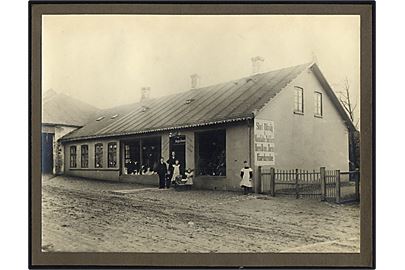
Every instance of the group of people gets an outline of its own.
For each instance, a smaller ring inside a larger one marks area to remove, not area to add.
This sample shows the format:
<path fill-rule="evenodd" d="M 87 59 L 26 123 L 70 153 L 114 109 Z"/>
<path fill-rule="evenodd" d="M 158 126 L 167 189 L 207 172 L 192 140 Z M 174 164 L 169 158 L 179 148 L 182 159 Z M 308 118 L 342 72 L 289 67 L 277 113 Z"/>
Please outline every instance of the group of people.
<path fill-rule="evenodd" d="M 165 163 L 163 156 L 160 160 L 156 168 L 156 171 L 159 177 L 159 189 L 170 188 L 171 184 L 178 182 L 185 182 L 190 185 L 193 185 L 192 181 L 193 173 L 191 169 L 189 168 L 186 170 L 183 177 L 182 171 L 183 169 L 178 159 L 175 158 L 175 154 L 173 151 L 170 157 Z M 185 180 L 183 181 L 184 176 Z"/>
<path fill-rule="evenodd" d="M 175 153 L 173 152 L 169 159 L 165 162 L 163 157 L 160 158 L 160 160 L 153 170 L 149 167 L 140 166 L 135 160 L 134 162 L 130 161 L 127 165 L 127 174 L 133 174 L 150 175 L 157 174 L 159 177 L 159 189 L 170 188 L 171 184 L 178 182 L 185 183 L 192 186 L 193 171 L 188 168 L 184 173 L 184 177 L 183 177 L 181 165 L 178 159 L 175 158 Z M 249 193 L 252 187 L 253 171 L 249 166 L 247 161 L 244 161 L 244 165 L 240 172 L 241 182 L 240 180 L 240 185 L 245 195 Z"/>

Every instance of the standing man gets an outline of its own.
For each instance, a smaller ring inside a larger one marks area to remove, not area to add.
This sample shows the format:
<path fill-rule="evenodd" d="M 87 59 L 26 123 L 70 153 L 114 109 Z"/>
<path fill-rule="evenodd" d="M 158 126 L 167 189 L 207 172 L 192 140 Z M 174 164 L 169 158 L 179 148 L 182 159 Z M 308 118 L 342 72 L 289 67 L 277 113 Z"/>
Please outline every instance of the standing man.
<path fill-rule="evenodd" d="M 167 188 L 171 187 L 170 186 L 170 183 L 173 176 L 173 172 L 174 170 L 173 166 L 175 163 L 176 158 L 175 157 L 175 152 L 173 151 L 172 150 L 170 158 L 167 160 L 168 166 L 168 176 L 166 184 Z"/>
<path fill-rule="evenodd" d="M 161 189 L 165 188 L 165 183 L 167 171 L 167 165 L 164 161 L 164 159 L 165 158 L 161 157 L 160 161 L 157 166 L 157 168 L 156 170 L 159 177 L 159 189 Z"/>

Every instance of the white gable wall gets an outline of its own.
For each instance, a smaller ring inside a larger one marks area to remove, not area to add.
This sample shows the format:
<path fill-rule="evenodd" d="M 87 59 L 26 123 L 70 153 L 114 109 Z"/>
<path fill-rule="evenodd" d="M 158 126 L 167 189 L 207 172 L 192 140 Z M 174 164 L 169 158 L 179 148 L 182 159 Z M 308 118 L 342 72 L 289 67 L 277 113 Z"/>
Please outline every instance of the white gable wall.
<path fill-rule="evenodd" d="M 257 113 L 256 118 L 274 121 L 275 139 L 274 137 L 275 149 L 275 168 L 284 169 L 318 169 L 322 166 L 332 169 L 348 170 L 349 151 L 348 140 L 348 130 L 343 120 L 312 71 L 308 69 L 301 74 L 295 79 L 265 106 Z M 304 115 L 294 114 L 294 86 L 298 86 L 304 88 Z M 318 118 L 314 116 L 314 91 L 322 92 L 323 112 L 323 118 Z"/>

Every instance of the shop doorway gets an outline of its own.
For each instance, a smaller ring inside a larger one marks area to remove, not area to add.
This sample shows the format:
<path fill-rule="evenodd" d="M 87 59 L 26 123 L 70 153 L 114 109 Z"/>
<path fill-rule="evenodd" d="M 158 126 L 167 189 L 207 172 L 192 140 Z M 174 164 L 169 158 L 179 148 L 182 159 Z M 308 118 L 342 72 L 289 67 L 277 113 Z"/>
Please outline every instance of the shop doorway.
<path fill-rule="evenodd" d="M 181 164 L 180 169 L 180 174 L 184 174 L 186 167 L 186 159 L 185 155 L 186 149 L 186 139 L 185 135 L 175 135 L 170 137 L 169 150 L 169 157 L 171 157 L 173 151 L 175 154 L 175 158 L 178 159 L 180 164 Z"/>

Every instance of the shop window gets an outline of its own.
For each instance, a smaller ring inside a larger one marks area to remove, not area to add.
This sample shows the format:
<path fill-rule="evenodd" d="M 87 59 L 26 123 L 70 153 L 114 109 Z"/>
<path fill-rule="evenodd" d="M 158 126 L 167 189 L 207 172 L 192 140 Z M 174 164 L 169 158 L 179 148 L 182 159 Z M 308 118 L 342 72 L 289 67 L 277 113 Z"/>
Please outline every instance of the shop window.
<path fill-rule="evenodd" d="M 294 97 L 294 113 L 302 114 L 304 113 L 303 98 L 303 88 L 299 87 L 296 86 L 294 89 L 295 90 Z"/>
<path fill-rule="evenodd" d="M 113 142 L 108 144 L 108 166 L 109 168 L 113 168 L 117 166 L 117 143 Z"/>
<path fill-rule="evenodd" d="M 81 148 L 81 167 L 84 168 L 88 168 L 88 145 L 82 145 Z"/>
<path fill-rule="evenodd" d="M 131 140 L 133 141 L 126 142 L 124 146 L 124 162 L 127 174 L 138 174 L 140 170 L 140 159 L 141 161 L 140 154 L 140 140 Z"/>
<path fill-rule="evenodd" d="M 99 143 L 97 144 L 95 144 L 95 167 L 98 168 L 102 168 L 103 166 L 103 144 Z"/>
<path fill-rule="evenodd" d="M 322 93 L 316 92 L 314 94 L 314 115 L 320 117 L 323 115 L 322 106 Z"/>
<path fill-rule="evenodd" d="M 160 159 L 161 153 L 161 141 L 160 137 L 152 137 L 150 138 L 142 139 L 142 154 L 141 165 L 142 171 L 145 171 L 148 167 L 149 169 L 154 171 L 155 170 Z"/>
<path fill-rule="evenodd" d="M 198 165 L 198 174 L 201 175 L 222 176 L 226 175 L 226 130 L 216 130 L 214 131 L 196 133 L 197 137 L 198 149 L 197 153 Z"/>
<path fill-rule="evenodd" d="M 146 172 L 149 167 L 149 171 L 155 171 L 157 165 L 160 159 L 161 153 L 161 137 L 149 137 L 151 138 L 146 138 L 128 141 L 124 145 L 124 151 L 125 173 L 130 174 L 142 174 Z"/>
<path fill-rule="evenodd" d="M 76 153 L 77 149 L 76 146 L 71 146 L 70 149 L 70 167 L 72 168 L 76 168 L 77 164 L 77 151 Z"/>

